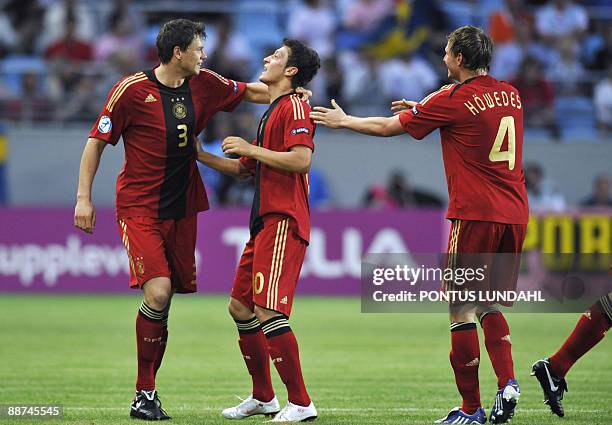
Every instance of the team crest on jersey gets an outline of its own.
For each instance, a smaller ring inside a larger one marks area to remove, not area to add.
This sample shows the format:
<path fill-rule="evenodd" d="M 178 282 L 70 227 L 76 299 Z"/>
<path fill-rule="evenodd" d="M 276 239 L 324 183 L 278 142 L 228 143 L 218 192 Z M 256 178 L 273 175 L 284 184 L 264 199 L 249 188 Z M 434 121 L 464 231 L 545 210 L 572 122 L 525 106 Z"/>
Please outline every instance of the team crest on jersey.
<path fill-rule="evenodd" d="M 291 134 L 294 135 L 296 135 L 302 133 L 309 134 L 309 129 L 305 127 L 302 127 L 298 128 L 291 130 Z"/>
<path fill-rule="evenodd" d="M 135 263 L 136 269 L 138 274 L 142 276 L 145 272 L 145 268 L 142 257 L 137 257 Z"/>
<path fill-rule="evenodd" d="M 417 108 L 416 109 L 416 105 L 414 105 L 411 110 L 413 114 L 413 115 L 417 115 L 419 112 Z"/>
<path fill-rule="evenodd" d="M 100 118 L 98 126 L 98 130 L 102 133 L 105 134 L 110 132 L 112 128 L 112 123 L 111 118 L 105 115 Z"/>
<path fill-rule="evenodd" d="M 187 115 L 187 110 L 185 106 L 182 102 L 177 102 L 173 104 L 172 108 L 172 112 L 174 116 L 178 119 L 184 119 Z"/>
<path fill-rule="evenodd" d="M 234 93 L 237 93 L 239 88 L 237 83 L 235 83 L 237 82 L 233 80 L 229 80 L 233 83 L 233 89 Z"/>

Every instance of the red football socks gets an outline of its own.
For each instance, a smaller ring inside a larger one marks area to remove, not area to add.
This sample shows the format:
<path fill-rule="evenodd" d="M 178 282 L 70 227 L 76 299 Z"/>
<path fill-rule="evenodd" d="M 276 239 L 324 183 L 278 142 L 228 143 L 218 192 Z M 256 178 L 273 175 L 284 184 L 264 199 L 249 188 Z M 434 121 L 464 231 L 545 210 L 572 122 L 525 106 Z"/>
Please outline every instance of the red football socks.
<path fill-rule="evenodd" d="M 281 378 L 287 389 L 289 401 L 300 406 L 308 406 L 311 401 L 306 389 L 302 374 L 297 341 L 285 317 L 283 316 L 277 316 L 262 323 L 262 328 L 267 339 L 269 352 L 273 362 Z"/>
<path fill-rule="evenodd" d="M 498 389 L 503 388 L 509 380 L 514 379 L 513 362 L 511 351 L 510 333 L 508 324 L 504 316 L 501 312 L 496 311 L 486 314 L 481 320 L 481 324 L 485 338 L 485 345 L 494 370 L 496 374 Z"/>
<path fill-rule="evenodd" d="M 606 332 L 610 327 L 610 323 L 603 313 L 600 306 L 596 303 L 586 312 L 581 316 L 573 331 L 558 351 L 550 357 L 550 363 L 552 371 L 560 377 L 564 377 L 573 364 L 600 341 L 602 340 Z"/>
<path fill-rule="evenodd" d="M 154 375 L 155 377 L 161 365 L 166 348 L 168 339 L 168 329 L 166 324 L 163 328 L 162 337 L 156 358 L 154 364 Z"/>
<path fill-rule="evenodd" d="M 136 386 L 136 391 L 145 390 L 149 391 L 155 389 L 155 382 L 156 362 L 163 338 L 164 333 L 164 329 L 161 321 L 153 321 L 139 312 L 136 321 L 136 331 L 138 362 L 138 376 Z"/>
<path fill-rule="evenodd" d="M 252 378 L 252 392 L 253 398 L 263 402 L 271 401 L 274 397 L 274 392 L 271 380 L 269 360 L 270 358 L 267 341 L 262 331 L 258 320 L 254 317 L 253 319 L 245 320 L 235 320 L 239 333 L 239 338 L 238 343 L 247 368 Z"/>
<path fill-rule="evenodd" d="M 481 404 L 479 388 L 478 369 L 480 358 L 480 352 L 477 329 L 475 323 L 455 323 L 451 325 L 451 344 L 450 361 L 454 372 L 456 384 L 463 400 L 461 409 L 468 414 L 474 414 Z"/>

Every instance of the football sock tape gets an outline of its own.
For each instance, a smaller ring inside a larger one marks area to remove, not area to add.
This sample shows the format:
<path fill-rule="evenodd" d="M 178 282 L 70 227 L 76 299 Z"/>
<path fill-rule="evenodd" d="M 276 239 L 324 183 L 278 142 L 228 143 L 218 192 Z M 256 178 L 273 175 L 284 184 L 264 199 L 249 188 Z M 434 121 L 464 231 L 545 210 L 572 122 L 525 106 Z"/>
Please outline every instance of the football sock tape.
<path fill-rule="evenodd" d="M 283 334 L 291 331 L 288 321 L 286 316 L 280 315 L 272 318 L 266 321 L 261 324 L 262 329 L 266 337 L 269 338 Z"/>
<path fill-rule="evenodd" d="M 611 325 L 612 325 L 612 293 L 610 293 L 600 298 L 598 301 L 599 306 L 603 314 Z"/>
<path fill-rule="evenodd" d="M 167 311 L 159 311 L 154 309 L 150 307 L 143 301 L 139 309 L 139 315 L 151 321 L 156 322 L 163 322 L 165 317 L 167 322 Z"/>
<path fill-rule="evenodd" d="M 261 330 L 261 326 L 257 317 L 250 318 L 252 319 L 242 320 L 234 319 L 238 330 L 239 334 L 251 334 L 259 332 Z"/>
<path fill-rule="evenodd" d="M 478 315 L 478 320 L 482 327 L 482 322 L 485 317 L 490 314 L 499 313 L 501 313 L 498 309 L 493 307 L 488 307 L 490 308 L 487 308 Z"/>
<path fill-rule="evenodd" d="M 467 323 L 465 322 L 455 322 L 450 324 L 450 331 L 453 332 L 467 330 L 472 329 L 476 329 L 476 323 L 472 322 Z"/>

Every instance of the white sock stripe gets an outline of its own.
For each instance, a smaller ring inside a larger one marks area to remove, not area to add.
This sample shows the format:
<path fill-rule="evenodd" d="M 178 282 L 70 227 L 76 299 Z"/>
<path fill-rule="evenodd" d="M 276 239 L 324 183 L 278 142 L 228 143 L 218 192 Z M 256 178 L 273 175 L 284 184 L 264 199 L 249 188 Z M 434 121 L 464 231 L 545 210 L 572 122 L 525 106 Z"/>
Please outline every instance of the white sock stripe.
<path fill-rule="evenodd" d="M 274 320 L 273 322 L 262 325 L 262 328 L 265 334 L 266 333 L 287 326 L 288 328 L 289 324 L 286 319 L 282 318 L 283 319 Z"/>
<path fill-rule="evenodd" d="M 266 329 L 277 324 L 286 325 L 288 325 L 288 320 L 280 316 L 277 316 L 280 318 L 276 319 L 275 319 L 270 322 L 266 323 L 262 325 L 262 328 Z"/>
<path fill-rule="evenodd" d="M 250 323 L 246 324 L 236 323 L 237 328 L 241 330 L 247 330 L 254 329 L 260 327 L 259 322 L 254 322 L 256 323 Z"/>
<path fill-rule="evenodd" d="M 285 328 L 290 328 L 289 324 L 287 323 L 283 324 L 279 324 L 274 326 L 267 327 L 263 329 L 264 334 L 266 334 L 266 335 L 271 333 L 274 331 Z"/>
<path fill-rule="evenodd" d="M 158 320 L 167 319 L 167 315 L 165 315 L 163 311 L 161 312 L 154 310 L 147 305 L 146 305 L 143 300 L 139 309 L 145 316 L 155 320 Z"/>
<path fill-rule="evenodd" d="M 602 309 L 609 319 L 612 319 L 612 307 L 611 294 L 607 294 L 606 296 L 601 297 L 600 302 Z"/>

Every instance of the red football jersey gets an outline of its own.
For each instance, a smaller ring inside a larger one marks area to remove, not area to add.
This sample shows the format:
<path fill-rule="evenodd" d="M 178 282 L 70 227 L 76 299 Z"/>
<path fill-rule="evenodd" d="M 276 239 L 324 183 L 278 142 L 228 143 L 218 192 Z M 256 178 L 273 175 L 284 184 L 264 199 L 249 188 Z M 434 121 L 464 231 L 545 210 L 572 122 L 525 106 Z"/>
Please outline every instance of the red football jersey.
<path fill-rule="evenodd" d="M 446 85 L 426 97 L 411 110 L 402 112 L 399 117 L 404 130 L 416 139 L 421 139 L 439 127 L 449 196 L 448 218 L 496 222 L 510 224 L 528 224 L 528 203 L 522 163 L 523 131 L 523 107 L 518 91 L 508 83 L 499 81 L 489 76 L 479 76 L 458 84 Z"/>
<path fill-rule="evenodd" d="M 309 191 L 308 174 L 286 172 L 261 163 L 250 158 L 243 157 L 239 159 L 245 167 L 254 173 L 255 183 L 255 192 L 251 212 L 250 230 L 253 238 L 263 227 L 263 221 L 267 216 L 280 215 L 288 216 L 293 218 L 297 229 L 298 236 L 308 243 L 310 234 Z M 267 149 L 280 152 L 287 152 L 292 147 L 298 145 L 306 146 L 314 151 L 313 139 L 315 130 L 315 126 L 309 115 L 311 109 L 308 103 L 303 101 L 295 94 L 288 94 L 277 98 L 262 117 L 258 130 L 258 138 L 253 142 Z"/>
<path fill-rule="evenodd" d="M 218 111 L 229 111 L 235 108 L 244 96 L 246 84 L 229 80 L 205 68 L 198 75 L 187 79 L 179 88 L 170 88 L 160 83 L 152 70 L 137 73 L 121 80 L 112 88 L 102 111 L 88 136 L 99 139 L 114 145 L 123 137 L 125 156 L 124 166 L 118 176 L 116 197 L 117 217 L 143 216 L 164 219 L 179 219 L 208 209 L 208 200 L 196 166 L 196 153 L 193 140 L 204 128 L 211 117 Z"/>

